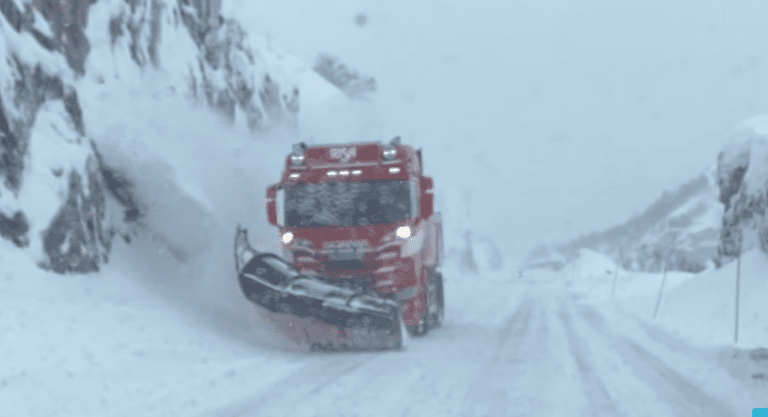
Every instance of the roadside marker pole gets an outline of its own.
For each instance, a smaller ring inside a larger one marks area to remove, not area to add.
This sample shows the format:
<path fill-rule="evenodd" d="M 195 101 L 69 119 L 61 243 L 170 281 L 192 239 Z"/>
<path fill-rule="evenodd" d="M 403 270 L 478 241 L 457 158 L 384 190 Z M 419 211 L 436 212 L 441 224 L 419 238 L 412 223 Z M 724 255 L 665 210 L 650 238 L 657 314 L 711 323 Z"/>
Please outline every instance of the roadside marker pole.
<path fill-rule="evenodd" d="M 737 261 L 736 288 L 735 299 L 735 316 L 734 339 L 734 344 L 738 344 L 739 317 L 739 312 L 740 290 L 740 275 L 741 255 L 741 251 L 740 249 Z"/>
<path fill-rule="evenodd" d="M 618 265 L 616 265 L 614 273 L 614 277 L 612 287 L 612 291 L 611 293 L 614 297 L 616 286 L 618 273 L 619 269 L 623 263 L 623 246 L 620 246 L 620 255 L 619 260 L 620 258 Z"/>
<path fill-rule="evenodd" d="M 655 320 L 660 304 L 667 274 L 667 263 L 665 259 L 663 265 L 663 276 L 657 301 L 653 316 L 654 321 Z"/>

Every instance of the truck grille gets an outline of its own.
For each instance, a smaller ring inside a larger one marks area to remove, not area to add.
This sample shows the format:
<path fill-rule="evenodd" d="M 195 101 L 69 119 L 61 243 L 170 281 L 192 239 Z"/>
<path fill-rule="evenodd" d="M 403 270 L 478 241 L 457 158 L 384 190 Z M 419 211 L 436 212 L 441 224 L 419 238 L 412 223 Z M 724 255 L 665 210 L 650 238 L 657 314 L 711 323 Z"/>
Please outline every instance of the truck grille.
<path fill-rule="evenodd" d="M 359 260 L 337 260 L 327 262 L 327 270 L 333 272 L 337 272 L 333 270 L 344 270 L 359 271 L 364 268 L 363 262 Z"/>
<path fill-rule="evenodd" d="M 369 246 L 367 240 L 361 240 L 357 241 L 347 241 L 325 242 L 323 246 L 322 253 L 327 255 L 329 261 L 341 261 L 362 260 L 369 250 Z"/>

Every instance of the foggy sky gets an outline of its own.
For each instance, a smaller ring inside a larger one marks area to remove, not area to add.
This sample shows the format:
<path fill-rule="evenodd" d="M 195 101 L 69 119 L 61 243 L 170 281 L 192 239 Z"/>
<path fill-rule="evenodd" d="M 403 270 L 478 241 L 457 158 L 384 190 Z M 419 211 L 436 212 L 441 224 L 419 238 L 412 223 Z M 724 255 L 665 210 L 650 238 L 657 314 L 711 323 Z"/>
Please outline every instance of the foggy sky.
<path fill-rule="evenodd" d="M 274 44 L 311 65 L 318 53 L 333 53 L 354 68 L 376 77 L 381 139 L 401 134 L 408 142 L 425 148 L 426 173 L 460 190 L 473 189 L 471 214 L 478 231 L 491 234 L 513 257 L 520 258 L 535 244 L 562 240 L 620 223 L 640 212 L 666 189 L 674 189 L 712 165 L 730 129 L 747 117 L 768 112 L 768 3 L 760 1 L 674 1 L 648 0 L 631 2 L 595 1 L 414 2 L 406 1 L 331 1 L 327 2 L 227 0 L 251 34 L 268 34 Z M 369 23 L 361 28 L 354 23 L 357 13 L 367 13 Z"/>

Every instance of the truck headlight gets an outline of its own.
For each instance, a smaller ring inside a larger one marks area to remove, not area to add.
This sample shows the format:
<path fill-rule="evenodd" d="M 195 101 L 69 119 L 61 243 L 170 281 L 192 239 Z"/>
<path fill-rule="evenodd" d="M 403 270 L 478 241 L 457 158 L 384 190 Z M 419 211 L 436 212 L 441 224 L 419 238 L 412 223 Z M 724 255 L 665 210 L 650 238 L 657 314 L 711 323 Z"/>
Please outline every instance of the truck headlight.
<path fill-rule="evenodd" d="M 407 226 L 400 226 L 396 231 L 397 236 L 401 237 L 402 238 L 407 238 L 411 236 L 411 231 L 409 227 Z"/>
<path fill-rule="evenodd" d="M 291 242 L 294 236 L 292 232 L 288 232 L 284 234 L 283 233 L 282 239 L 285 244 L 287 244 Z"/>

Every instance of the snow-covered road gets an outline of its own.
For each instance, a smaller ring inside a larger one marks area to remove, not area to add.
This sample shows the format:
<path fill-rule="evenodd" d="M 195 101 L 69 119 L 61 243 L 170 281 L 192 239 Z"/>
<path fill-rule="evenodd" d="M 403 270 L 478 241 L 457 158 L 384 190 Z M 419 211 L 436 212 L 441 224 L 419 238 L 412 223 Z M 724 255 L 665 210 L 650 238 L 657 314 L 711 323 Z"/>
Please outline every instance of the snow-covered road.
<path fill-rule="evenodd" d="M 319 353 L 306 356 L 295 370 L 270 386 L 261 386 L 258 375 L 253 375 L 254 384 L 260 387 L 223 406 L 207 410 L 200 416 L 513 416 L 728 416 L 749 415 L 749 401 L 741 398 L 740 387 L 723 367 L 718 367 L 716 358 L 630 316 L 614 311 L 608 314 L 579 301 L 575 296 L 553 286 L 543 285 L 530 280 L 486 282 L 473 291 L 468 285 L 452 289 L 453 317 L 459 317 L 461 310 L 474 310 L 474 319 L 486 316 L 489 320 L 448 320 L 445 326 L 423 338 L 412 340 L 406 351 L 381 353 Z M 463 294 L 472 302 L 457 306 Z M 482 294 L 488 295 L 487 303 L 482 303 Z"/>
<path fill-rule="evenodd" d="M 746 416 L 766 398 L 768 382 L 751 378 L 740 366 L 734 350 L 694 346 L 608 303 L 597 306 L 567 290 L 556 277 L 534 272 L 523 278 L 508 275 L 464 277 L 446 270 L 447 315 L 445 325 L 422 338 L 411 339 L 407 350 L 390 352 L 296 352 L 269 338 L 270 333 L 260 328 L 256 337 L 243 321 L 216 311 L 188 310 L 180 304 L 119 273 L 120 261 L 97 277 L 62 277 L 20 267 L 10 271 L 0 283 L 0 403 L 11 416 L 188 416 L 211 417 L 260 416 L 680 416 Z"/>

